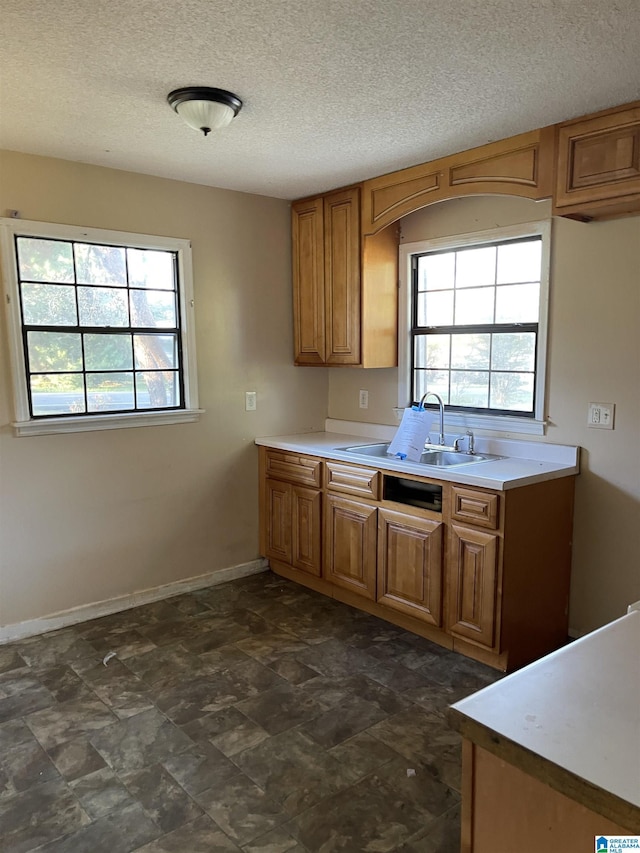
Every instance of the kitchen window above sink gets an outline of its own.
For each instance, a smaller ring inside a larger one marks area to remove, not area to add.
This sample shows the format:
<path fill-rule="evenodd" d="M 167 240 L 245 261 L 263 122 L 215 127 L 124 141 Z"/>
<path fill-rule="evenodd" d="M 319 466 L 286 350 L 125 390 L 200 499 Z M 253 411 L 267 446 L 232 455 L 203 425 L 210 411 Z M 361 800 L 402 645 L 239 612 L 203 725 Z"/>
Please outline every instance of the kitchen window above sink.
<path fill-rule="evenodd" d="M 427 393 L 438 393 L 447 407 L 447 425 L 453 428 L 500 430 L 543 435 L 549 276 L 550 222 L 538 222 L 401 245 L 400 254 L 400 328 L 398 405 L 401 410 Z"/>

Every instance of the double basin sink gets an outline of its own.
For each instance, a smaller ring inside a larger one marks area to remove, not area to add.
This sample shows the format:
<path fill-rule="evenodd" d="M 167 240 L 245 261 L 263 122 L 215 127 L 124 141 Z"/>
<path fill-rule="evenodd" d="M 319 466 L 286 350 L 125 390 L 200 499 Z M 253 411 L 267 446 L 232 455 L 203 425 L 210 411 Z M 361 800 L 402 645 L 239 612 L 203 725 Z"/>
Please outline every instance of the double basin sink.
<path fill-rule="evenodd" d="M 482 453 L 482 454 L 451 450 L 445 448 L 429 447 L 423 451 L 418 463 L 424 465 L 442 467 L 450 467 L 473 464 L 488 461 L 494 461 L 506 457 Z M 389 442 L 376 443 L 336 448 L 341 451 L 364 457 L 390 459 L 395 458 L 388 455 Z"/>

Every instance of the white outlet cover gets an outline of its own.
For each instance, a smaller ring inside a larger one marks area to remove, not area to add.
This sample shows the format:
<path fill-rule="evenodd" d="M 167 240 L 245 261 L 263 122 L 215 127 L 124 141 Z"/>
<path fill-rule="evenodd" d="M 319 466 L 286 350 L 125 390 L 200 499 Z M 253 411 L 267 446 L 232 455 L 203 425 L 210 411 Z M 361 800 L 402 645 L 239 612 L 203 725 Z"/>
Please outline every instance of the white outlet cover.
<path fill-rule="evenodd" d="M 588 428 L 613 430 L 614 426 L 615 404 L 602 402 L 590 402 L 588 412 Z"/>

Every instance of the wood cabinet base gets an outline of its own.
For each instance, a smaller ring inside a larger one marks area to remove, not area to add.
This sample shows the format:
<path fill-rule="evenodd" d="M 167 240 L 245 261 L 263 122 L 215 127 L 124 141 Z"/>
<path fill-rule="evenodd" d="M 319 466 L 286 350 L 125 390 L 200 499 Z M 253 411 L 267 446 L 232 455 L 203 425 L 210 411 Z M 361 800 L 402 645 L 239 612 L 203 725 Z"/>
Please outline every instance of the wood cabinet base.
<path fill-rule="evenodd" d="M 598 835 L 626 835 L 630 831 L 550 787 L 543 782 L 469 741 L 463 740 L 462 824 L 461 853 L 537 853 L 554 850 L 570 853 L 583 853 L 594 849 L 594 837 Z"/>
<path fill-rule="evenodd" d="M 399 493 L 395 475 L 368 465 L 356 465 L 260 447 L 260 481 L 261 551 L 277 574 L 499 670 L 513 670 L 562 646 L 566 641 L 574 483 L 573 475 L 502 492 L 459 485 L 412 475 L 402 479 L 406 493 Z M 438 491 L 441 509 L 412 505 L 412 481 Z"/>

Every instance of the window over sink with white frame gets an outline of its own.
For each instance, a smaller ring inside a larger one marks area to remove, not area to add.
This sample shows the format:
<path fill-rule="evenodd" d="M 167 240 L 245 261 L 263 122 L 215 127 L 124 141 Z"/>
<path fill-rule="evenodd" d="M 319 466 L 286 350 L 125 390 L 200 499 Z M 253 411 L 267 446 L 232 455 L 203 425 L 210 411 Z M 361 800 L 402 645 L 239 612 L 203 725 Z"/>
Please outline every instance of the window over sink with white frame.
<path fill-rule="evenodd" d="M 427 392 L 436 392 L 445 404 L 447 425 L 457 429 L 462 427 L 536 434 L 544 434 L 544 415 L 551 221 L 543 221 L 400 245 L 399 408 L 421 400 Z M 434 398 L 427 399 L 426 408 L 432 407 Z"/>
<path fill-rule="evenodd" d="M 15 430 L 18 436 L 175 423 L 199 418 L 195 353 L 191 248 L 188 240 L 3 218 L 0 222 L 3 271 L 15 402 Z"/>

